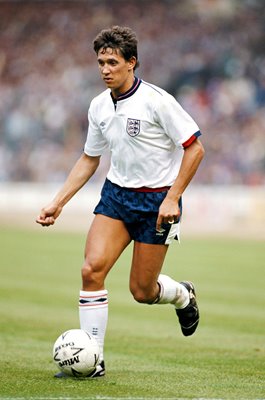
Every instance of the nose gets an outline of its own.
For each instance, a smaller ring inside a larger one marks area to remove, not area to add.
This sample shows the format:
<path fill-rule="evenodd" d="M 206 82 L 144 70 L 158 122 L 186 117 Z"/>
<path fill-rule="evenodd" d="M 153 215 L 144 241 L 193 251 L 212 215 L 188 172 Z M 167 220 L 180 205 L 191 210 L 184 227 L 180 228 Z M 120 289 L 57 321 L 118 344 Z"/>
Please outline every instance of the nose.
<path fill-rule="evenodd" d="M 105 65 L 101 67 L 101 71 L 102 75 L 106 75 L 109 74 L 109 69 L 107 65 Z"/>

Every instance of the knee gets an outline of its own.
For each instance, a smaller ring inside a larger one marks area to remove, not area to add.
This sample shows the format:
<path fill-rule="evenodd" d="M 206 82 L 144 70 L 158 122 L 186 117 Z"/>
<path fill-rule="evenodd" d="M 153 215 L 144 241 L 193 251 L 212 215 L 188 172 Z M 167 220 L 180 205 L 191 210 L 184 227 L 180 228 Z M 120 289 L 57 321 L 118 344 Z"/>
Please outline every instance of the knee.
<path fill-rule="evenodd" d="M 100 267 L 100 264 L 86 259 L 82 267 L 81 272 L 83 286 L 83 290 L 100 290 L 104 284 L 104 276 L 102 272 L 103 268 Z"/>
<path fill-rule="evenodd" d="M 137 301 L 139 303 L 149 304 L 153 304 L 157 297 L 157 290 L 151 287 L 146 287 L 139 285 L 130 285 L 130 290 L 136 302 Z"/>
<path fill-rule="evenodd" d="M 83 284 L 89 285 L 90 284 L 96 280 L 95 273 L 93 268 L 90 264 L 84 263 L 82 267 L 81 272 L 82 280 Z"/>

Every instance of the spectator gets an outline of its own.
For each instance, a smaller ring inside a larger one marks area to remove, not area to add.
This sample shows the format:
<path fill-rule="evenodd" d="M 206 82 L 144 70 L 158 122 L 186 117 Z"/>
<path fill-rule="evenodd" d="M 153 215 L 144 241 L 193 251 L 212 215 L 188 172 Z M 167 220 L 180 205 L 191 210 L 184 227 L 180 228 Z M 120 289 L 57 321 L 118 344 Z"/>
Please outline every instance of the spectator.
<path fill-rule="evenodd" d="M 117 0 L 111 2 L 91 0 L 87 2 L 49 2 L 0 2 L 1 35 L 0 72 L 0 181 L 29 181 L 38 182 L 63 181 L 68 173 L 69 157 L 73 161 L 79 157 L 87 130 L 87 110 L 91 99 L 103 89 L 95 69 L 90 43 L 97 31 L 112 24 L 130 25 L 137 33 L 140 40 L 139 53 L 140 63 L 139 76 L 148 81 L 155 82 L 172 93 L 184 107 L 198 122 L 204 134 L 204 141 L 207 157 L 194 182 L 205 184 L 234 184 L 261 185 L 265 183 L 265 141 L 264 137 L 265 113 L 264 2 L 243 0 L 187 1 L 160 0 L 148 1 L 129 0 L 125 3 Z M 157 53 L 161 59 L 156 61 Z"/>

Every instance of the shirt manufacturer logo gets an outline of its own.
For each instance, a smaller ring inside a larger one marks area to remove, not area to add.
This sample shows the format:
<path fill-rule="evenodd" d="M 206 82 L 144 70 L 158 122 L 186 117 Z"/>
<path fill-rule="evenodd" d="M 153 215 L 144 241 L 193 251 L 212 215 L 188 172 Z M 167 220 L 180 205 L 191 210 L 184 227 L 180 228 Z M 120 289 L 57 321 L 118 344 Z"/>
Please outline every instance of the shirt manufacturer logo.
<path fill-rule="evenodd" d="M 140 120 L 136 119 L 129 118 L 128 117 L 127 122 L 126 130 L 129 135 L 133 137 L 137 136 L 140 132 Z"/>

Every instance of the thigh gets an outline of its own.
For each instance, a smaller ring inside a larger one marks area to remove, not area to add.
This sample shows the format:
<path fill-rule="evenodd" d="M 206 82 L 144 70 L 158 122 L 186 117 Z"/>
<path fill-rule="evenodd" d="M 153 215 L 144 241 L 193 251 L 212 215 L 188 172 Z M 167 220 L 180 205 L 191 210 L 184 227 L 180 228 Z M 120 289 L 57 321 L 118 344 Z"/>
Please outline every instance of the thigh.
<path fill-rule="evenodd" d="M 135 242 L 134 245 L 133 257 L 132 261 L 130 277 L 130 288 L 132 292 L 136 292 L 140 290 L 147 292 L 151 295 L 152 292 L 155 297 L 158 291 L 157 280 L 163 265 L 164 260 L 168 249 L 168 245 L 152 244 L 148 244 L 139 242 Z"/>
<path fill-rule="evenodd" d="M 101 214 L 97 214 L 94 219 L 88 233 L 85 249 L 85 265 L 89 266 L 92 270 L 92 272 L 99 272 L 105 277 L 122 252 L 130 242 L 131 240 L 127 230 L 124 224 L 121 220 L 114 219 Z"/>

